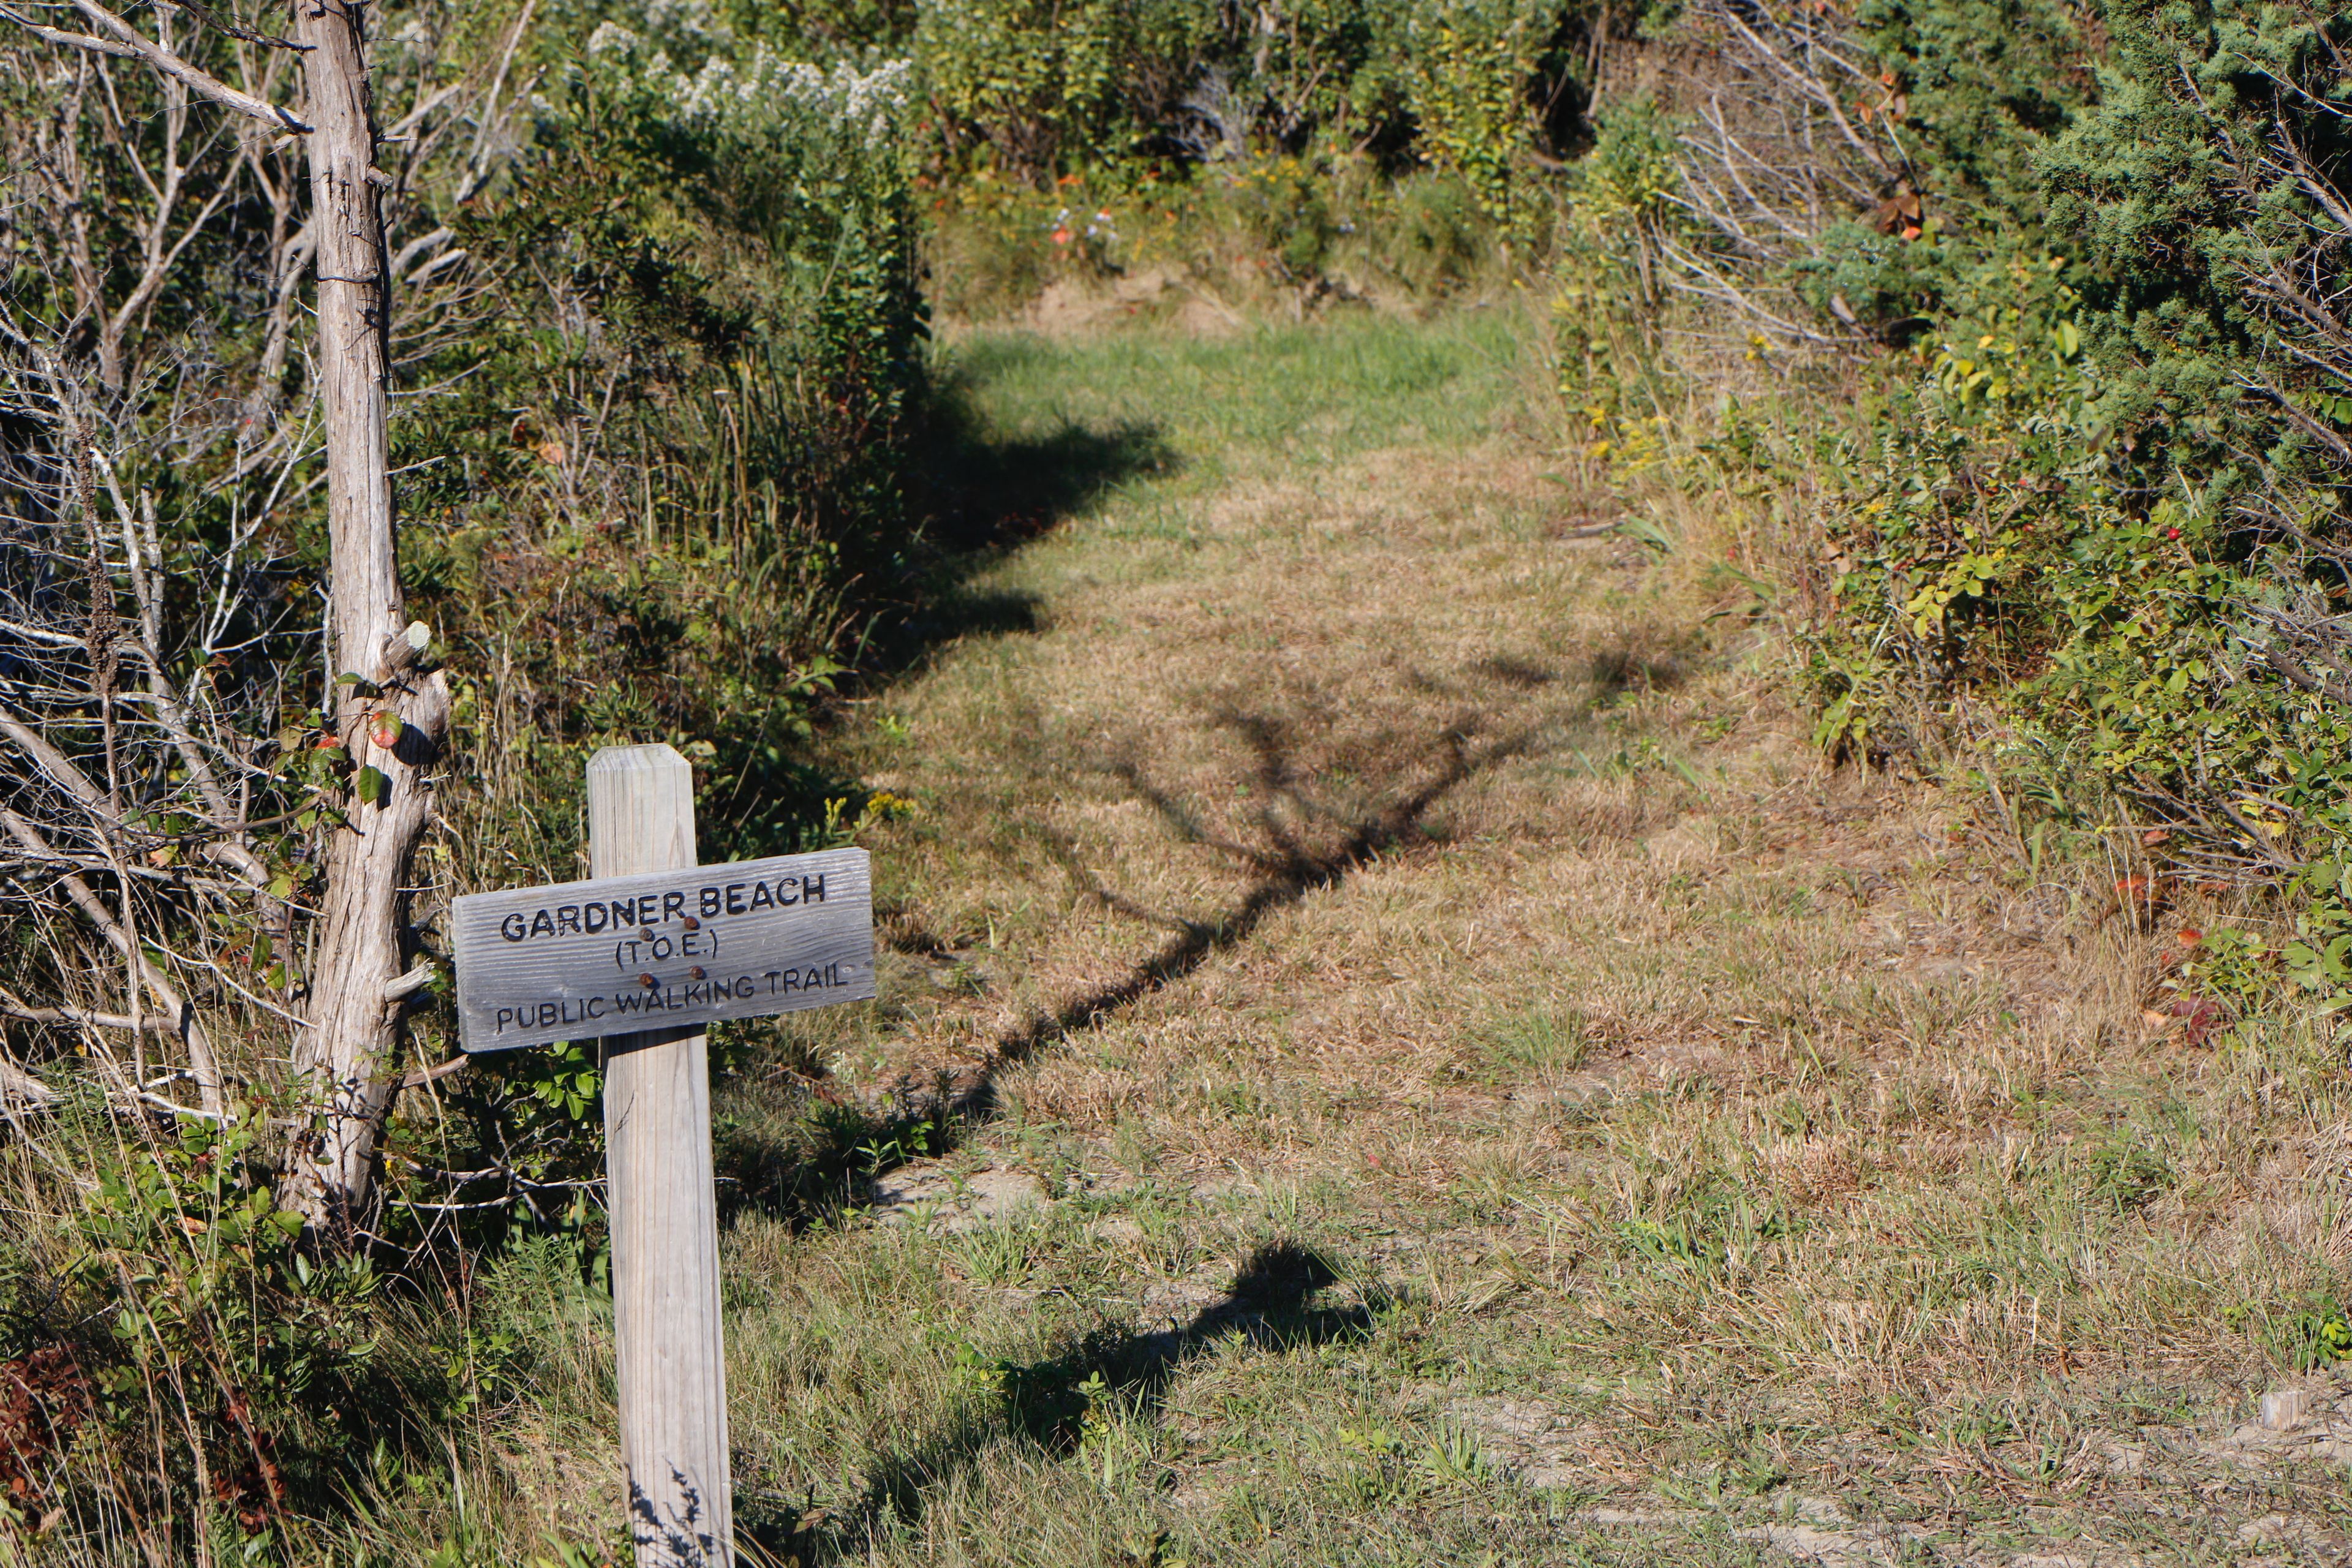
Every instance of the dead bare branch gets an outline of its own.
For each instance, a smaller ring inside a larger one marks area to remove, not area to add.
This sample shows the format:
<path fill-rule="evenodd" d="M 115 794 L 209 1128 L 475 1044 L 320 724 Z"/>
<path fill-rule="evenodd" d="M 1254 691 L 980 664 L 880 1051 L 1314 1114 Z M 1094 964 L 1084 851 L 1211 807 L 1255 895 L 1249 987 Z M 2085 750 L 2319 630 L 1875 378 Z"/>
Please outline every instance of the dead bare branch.
<path fill-rule="evenodd" d="M 290 133 L 308 133 L 312 128 L 283 109 L 225 83 L 142 33 L 94 0 L 73 0 L 74 6 L 106 37 L 70 33 L 43 25 L 10 7 L 0 6 L 0 20 L 6 20 L 51 43 L 104 56 L 138 58 L 166 78 L 178 82 L 202 97 Z"/>

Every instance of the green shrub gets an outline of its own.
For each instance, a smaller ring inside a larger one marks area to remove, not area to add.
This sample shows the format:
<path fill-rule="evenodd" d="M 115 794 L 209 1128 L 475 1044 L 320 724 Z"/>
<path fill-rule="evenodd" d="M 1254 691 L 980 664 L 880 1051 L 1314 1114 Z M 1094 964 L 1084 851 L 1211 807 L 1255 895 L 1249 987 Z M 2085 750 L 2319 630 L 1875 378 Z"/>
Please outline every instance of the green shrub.
<path fill-rule="evenodd" d="M 922 0 L 915 43 L 937 130 L 950 160 L 961 162 L 984 149 L 999 168 L 1033 179 L 1130 150 L 1139 136 L 1167 121 L 1195 82 L 1220 25 L 1221 11 L 1206 0 Z"/>
<path fill-rule="evenodd" d="M 2282 83 L 2296 83 L 2325 105 L 2336 79 L 2315 26 L 2271 7 L 2232 4 L 2209 7 L 2137 3 L 2116 7 L 2103 100 L 2038 160 L 2053 226 L 2071 240 L 2087 264 L 2094 349 L 2114 375 L 2114 417 L 2170 445 L 2181 461 L 2210 466 L 2242 416 L 2268 417 L 2250 394 L 2272 374 L 2260 368 L 2271 332 L 2251 285 L 2273 257 L 2296 249 L 2315 213 L 2313 193 L 2295 191 L 2285 163 L 2267 170 L 2252 161 L 2282 134 L 2310 150 L 2321 187 L 2340 169 L 2346 139 L 2332 108 L 2301 104 Z"/>
<path fill-rule="evenodd" d="M 2034 154 L 2093 95 L 2088 53 L 2096 37 L 2067 8 L 2038 0 L 1869 0 L 1853 9 L 1731 0 L 1694 0 L 1664 31 L 1688 66 L 1665 74 L 1662 101 L 1675 112 L 1682 239 L 1671 248 L 1677 283 L 1786 346 L 1864 340 L 1899 346 L 1930 321 L 1967 310 L 1973 276 L 2049 250 Z"/>
<path fill-rule="evenodd" d="M 1433 298 L 1463 288 L 1500 256 L 1524 262 L 1549 240 L 1562 153 L 1582 137 L 1588 75 L 1602 41 L 1625 26 L 1613 13 L 1565 0 L 1418 0 L 1394 6 L 1358 0 L 1296 0 L 1244 8 L 1196 0 L 915 0 L 913 49 L 927 120 L 920 184 L 934 192 L 929 256 L 941 304 L 962 314 L 1026 302 L 1059 278 L 1111 278 L 1139 265 L 1180 266 L 1219 289 L 1252 274 L 1313 298 L 1347 297 L 1367 270 Z M 1099 237 L 1110 213 L 1117 237 Z"/>
<path fill-rule="evenodd" d="M 911 540 L 902 483 L 919 410 L 926 321 L 917 285 L 914 213 L 901 123 L 907 66 L 821 69 L 709 33 L 642 34 L 607 20 L 544 111 L 511 184 L 456 217 L 468 247 L 510 260 L 488 356 L 468 347 L 469 374 L 400 433 L 408 461 L 439 455 L 409 499 L 435 616 L 466 651 L 459 668 L 506 668 L 505 689 L 461 693 L 459 742 L 482 759 L 480 808 L 509 816 L 540 800 L 556 808 L 535 854 L 565 863 L 583 752 L 611 735 L 668 739 L 704 747 L 705 835 L 716 852 L 788 847 L 822 805 L 822 784 L 795 772 L 813 702 L 824 695 L 861 616 L 846 585 L 861 577 L 879 590 L 901 576 Z"/>
<path fill-rule="evenodd" d="M 1667 242 L 1682 231 L 1676 142 L 1670 119 L 1651 100 L 1636 100 L 1602 120 L 1588 154 L 1570 172 L 1564 220 L 1559 226 L 1555 340 L 1560 390 L 1589 455 L 1601 458 L 1622 449 L 1633 431 L 1623 418 L 1651 389 L 1662 364 L 1654 349 L 1663 295 Z"/>
<path fill-rule="evenodd" d="M 299 1219 L 275 1208 L 269 1165 L 249 1131 L 185 1123 L 171 1133 L 122 1126 L 93 1094 L 68 1101 L 46 1125 L 47 1155 L 12 1151 L 5 1168 L 20 1218 L 0 1247 L 6 1311 L 0 1319 L 0 1358 L 40 1397 L 47 1416 L 38 1426 L 12 1422 L 8 1490 L 0 1496 L 0 1531 L 30 1526 L 51 1507 L 49 1548 L 68 1553 L 78 1537 L 130 1534 L 158 1554 L 170 1543 L 205 1540 L 214 1557 L 282 1561 L 310 1542 L 307 1520 L 333 1504 L 352 1472 L 351 1455 L 401 1443 L 400 1423 L 453 1414 L 435 1345 L 393 1329 L 404 1311 L 384 1275 L 364 1256 L 324 1259 L 299 1248 Z M 73 1170 L 47 1166 L 57 1155 L 71 1155 Z"/>
<path fill-rule="evenodd" d="M 2351 840 L 2352 640 L 2339 628 L 2347 532 L 2341 499 L 2352 464 L 2352 331 L 2339 313 L 2352 142 L 2344 127 L 2343 21 L 2245 4 L 2135 3 L 2108 8 L 2095 28 L 2056 8 L 2006 0 L 1870 0 L 1847 22 L 1793 12 L 1756 16 L 1763 38 L 1836 40 L 1877 65 L 1876 82 L 1843 66 L 1709 110 L 1771 155 L 1739 164 L 1738 135 L 1685 133 L 1676 159 L 1692 239 L 1654 247 L 1683 268 L 1677 281 L 1788 341 L 1909 343 L 1880 367 L 1867 426 L 1832 457 L 1820 558 L 1801 620 L 1828 746 L 1933 759 L 1957 700 L 1991 701 L 2011 720 L 2005 744 L 2038 775 L 2072 781 L 2052 806 L 2103 813 L 2113 795 L 2187 832 L 2168 852 L 2253 873 L 2339 864 Z M 2295 939 L 2267 950 L 2216 936 L 2238 972 L 2267 965 L 2332 999 L 2350 996 L 2337 940 L 2352 925 L 2331 882 L 2307 875 L 2277 883 L 2294 901 Z M 1759 200 L 1746 216 L 1798 237 L 1741 252 L 1719 202 L 1735 174 L 1757 190 L 1840 194 L 1805 212 Z M 1566 379 L 1599 429 L 1629 374 L 1587 342 Z M 1849 139 L 1826 159 L 1769 135 L 1773 125 L 1822 124 L 1858 89 Z M 1579 182 L 1585 199 L 1620 184 L 1601 147 Z M 1733 37 L 1722 5 L 1700 4 L 1688 16 Z M 1748 93 L 1768 75 L 1733 63 L 1730 83 Z"/>
<path fill-rule="evenodd" d="M 1494 249 L 1493 225 L 1465 184 L 1438 171 L 1420 171 L 1397 181 L 1389 193 L 1385 207 L 1374 216 L 1368 242 L 1377 265 L 1420 298 L 1437 300 L 1463 289 L 1486 269 Z"/>
<path fill-rule="evenodd" d="M 1927 208 L 1925 216 L 1942 217 L 1947 228 L 1981 234 L 1990 227 L 2014 232 L 2029 246 L 2036 241 L 2044 196 L 2032 160 L 2046 138 L 2062 132 L 2093 98 L 2095 37 L 2076 8 L 2045 0 L 1864 0 L 1853 17 L 1885 91 L 1884 110 L 1897 126 Z"/>
<path fill-rule="evenodd" d="M 1340 230 L 1328 195 L 1328 178 L 1297 158 L 1282 157 L 1255 164 L 1231 177 L 1234 204 L 1255 247 L 1270 258 L 1279 277 L 1286 282 L 1310 282 L 1320 276 Z"/>
<path fill-rule="evenodd" d="M 1559 49 L 1573 13 L 1554 0 L 1416 0 L 1383 13 L 1381 60 L 1373 69 L 1387 79 L 1414 125 L 1419 158 L 1461 176 L 1486 213 L 1518 240 L 1531 239 L 1538 207 L 1528 188 L 1527 153 L 1534 149 L 1541 125 L 1529 92 Z"/>

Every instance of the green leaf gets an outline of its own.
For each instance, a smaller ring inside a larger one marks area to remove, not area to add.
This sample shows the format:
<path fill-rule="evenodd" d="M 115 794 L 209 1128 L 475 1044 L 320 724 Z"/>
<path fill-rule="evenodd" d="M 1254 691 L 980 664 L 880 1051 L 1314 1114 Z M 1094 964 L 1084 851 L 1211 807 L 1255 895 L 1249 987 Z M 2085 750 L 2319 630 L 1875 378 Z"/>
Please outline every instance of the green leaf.
<path fill-rule="evenodd" d="M 354 781 L 355 791 L 361 800 L 371 805 L 376 804 L 388 794 L 389 781 L 385 774 L 373 765 L 361 768 Z"/>

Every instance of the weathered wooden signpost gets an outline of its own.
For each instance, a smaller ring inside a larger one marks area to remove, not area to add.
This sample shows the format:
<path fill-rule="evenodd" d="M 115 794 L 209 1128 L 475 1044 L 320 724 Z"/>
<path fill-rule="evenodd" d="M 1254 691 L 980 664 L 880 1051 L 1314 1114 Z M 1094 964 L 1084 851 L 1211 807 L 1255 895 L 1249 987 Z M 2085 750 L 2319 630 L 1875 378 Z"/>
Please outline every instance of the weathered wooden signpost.
<path fill-rule="evenodd" d="M 638 1568 L 729 1568 L 734 1555 L 705 1025 L 875 996 L 868 856 L 856 848 L 711 866 L 698 865 L 690 763 L 668 745 L 605 748 L 587 769 L 592 880 L 462 897 L 453 903 L 453 945 L 463 1047 L 481 1051 L 597 1037 L 604 1068 L 619 1420 Z"/>

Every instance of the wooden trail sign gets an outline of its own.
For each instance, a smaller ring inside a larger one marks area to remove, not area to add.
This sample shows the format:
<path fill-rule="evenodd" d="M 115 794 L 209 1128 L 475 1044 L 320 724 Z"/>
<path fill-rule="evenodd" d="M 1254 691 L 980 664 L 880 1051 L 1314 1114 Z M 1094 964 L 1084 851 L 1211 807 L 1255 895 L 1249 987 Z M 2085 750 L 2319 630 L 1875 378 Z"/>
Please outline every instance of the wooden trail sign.
<path fill-rule="evenodd" d="M 462 1043 L 468 1052 L 598 1037 L 604 1074 L 618 1404 L 630 1528 L 638 1568 L 730 1568 L 734 1562 L 718 1237 L 704 1024 L 874 996 L 868 857 L 855 849 L 708 867 L 698 866 L 690 764 L 670 746 L 604 748 L 587 765 L 592 880 L 457 899 L 452 915 Z"/>
<path fill-rule="evenodd" d="M 544 887 L 464 896 L 454 900 L 452 924 L 462 1046 L 471 1053 L 605 1036 L 617 1031 L 751 1017 L 874 996 L 869 861 L 864 850 L 845 849 L 707 867 L 688 866 Z M 603 847 L 591 843 L 600 868 Z"/>

